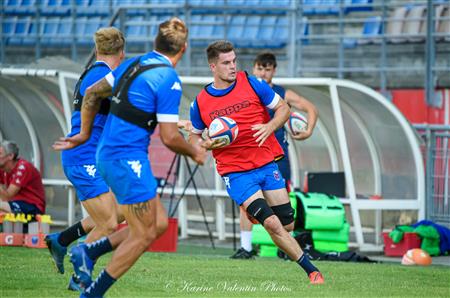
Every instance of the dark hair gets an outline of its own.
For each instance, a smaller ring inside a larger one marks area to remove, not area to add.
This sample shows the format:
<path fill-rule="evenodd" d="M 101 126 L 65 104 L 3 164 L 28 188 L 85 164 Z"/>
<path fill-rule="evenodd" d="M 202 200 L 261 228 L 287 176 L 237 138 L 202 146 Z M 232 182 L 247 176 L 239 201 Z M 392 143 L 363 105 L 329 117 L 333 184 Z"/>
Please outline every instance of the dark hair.
<path fill-rule="evenodd" d="M 16 143 L 12 141 L 4 140 L 3 140 L 0 145 L 3 149 L 4 148 L 6 155 L 13 154 L 13 158 L 15 161 L 18 157 L 19 151 L 19 149 Z"/>
<path fill-rule="evenodd" d="M 214 63 L 218 58 L 221 53 L 228 53 L 234 50 L 234 47 L 232 43 L 228 41 L 224 40 L 221 40 L 210 43 L 206 50 L 208 63 Z"/>
<path fill-rule="evenodd" d="M 277 63 L 275 55 L 271 52 L 267 51 L 268 52 L 263 52 L 257 55 L 254 61 L 254 65 L 260 65 L 264 67 L 273 65 L 272 66 L 275 68 L 277 67 Z"/>
<path fill-rule="evenodd" d="M 187 41 L 188 33 L 188 29 L 183 21 L 175 17 L 160 24 L 159 27 L 158 33 L 155 39 L 155 48 L 158 52 L 172 56 L 176 55 L 185 45 Z"/>

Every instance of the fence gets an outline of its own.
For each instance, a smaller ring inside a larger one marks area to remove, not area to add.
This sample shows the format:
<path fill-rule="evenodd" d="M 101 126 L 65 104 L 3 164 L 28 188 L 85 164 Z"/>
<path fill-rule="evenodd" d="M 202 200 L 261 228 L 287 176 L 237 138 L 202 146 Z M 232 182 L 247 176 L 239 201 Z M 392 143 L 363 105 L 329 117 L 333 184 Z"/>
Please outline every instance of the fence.
<path fill-rule="evenodd" d="M 423 148 L 426 165 L 426 218 L 440 224 L 450 227 L 450 206 L 449 202 L 450 198 L 450 126 L 446 125 L 415 125 L 416 128 L 424 141 Z"/>

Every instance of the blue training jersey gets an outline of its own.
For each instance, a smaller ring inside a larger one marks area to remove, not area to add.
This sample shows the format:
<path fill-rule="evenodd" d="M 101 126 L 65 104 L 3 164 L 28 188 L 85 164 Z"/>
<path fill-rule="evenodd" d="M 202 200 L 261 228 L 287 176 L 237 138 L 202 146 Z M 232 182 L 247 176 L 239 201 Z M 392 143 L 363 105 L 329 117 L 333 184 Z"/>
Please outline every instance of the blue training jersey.
<path fill-rule="evenodd" d="M 285 157 L 288 157 L 288 141 L 287 132 L 284 126 L 283 124 L 283 126 L 274 132 L 275 136 L 277 140 L 281 146 L 285 155 Z M 272 88 L 280 97 L 284 99 L 286 91 L 285 90 L 282 86 L 273 84 Z M 268 110 L 271 120 L 274 116 L 274 111 L 269 109 Z"/>
<path fill-rule="evenodd" d="M 102 133 L 107 117 L 107 115 L 101 114 L 97 114 L 94 119 L 92 134 L 87 142 L 79 146 L 72 149 L 62 151 L 62 162 L 63 166 L 81 165 L 90 164 L 95 164 L 96 160 L 95 156 L 98 142 Z M 104 77 L 111 71 L 110 67 L 104 61 L 96 61 L 94 65 L 101 65 L 95 67 L 88 72 L 83 79 L 80 86 L 80 93 L 84 96 L 86 89 Z M 81 126 L 81 111 L 73 111 L 71 119 L 71 130 L 67 137 L 70 137 L 79 133 Z"/>
<path fill-rule="evenodd" d="M 270 110 L 278 103 L 278 99 L 275 95 L 275 93 L 266 82 L 253 76 L 248 77 L 250 84 L 259 98 L 262 104 Z M 190 108 L 190 118 L 194 129 L 192 130 L 196 133 L 201 133 L 206 127 L 201 118 L 200 113 L 198 107 L 197 100 L 194 100 Z M 225 89 L 218 89 L 214 88 L 213 84 L 206 85 L 207 92 L 213 96 L 222 96 L 230 92 L 235 86 L 236 82 L 235 81 L 232 85 Z"/>
<path fill-rule="evenodd" d="M 174 68 L 172 67 L 160 67 L 145 71 L 136 77 L 130 85 L 128 92 L 128 98 L 131 104 L 140 110 L 151 113 L 156 113 L 158 122 L 170 122 L 174 123 L 178 122 L 178 115 L 182 92 L 181 82 Z M 153 131 L 149 131 L 134 124 L 128 122 L 112 114 L 110 114 L 105 125 L 104 131 L 98 146 L 97 160 L 107 160 L 132 158 L 141 159 L 147 158 L 148 154 L 148 147 L 150 143 L 150 137 Z M 127 70 L 129 65 L 139 58 L 141 65 L 162 64 L 172 65 L 166 56 L 154 51 L 141 56 L 129 59 L 123 63 L 106 77 L 114 91 L 122 76 Z"/>

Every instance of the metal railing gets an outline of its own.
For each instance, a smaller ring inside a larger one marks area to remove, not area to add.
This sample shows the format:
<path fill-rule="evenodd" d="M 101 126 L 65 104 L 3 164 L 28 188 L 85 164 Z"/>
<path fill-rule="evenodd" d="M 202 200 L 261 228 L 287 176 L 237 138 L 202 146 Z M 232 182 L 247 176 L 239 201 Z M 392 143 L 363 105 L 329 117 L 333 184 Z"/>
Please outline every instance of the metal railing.
<path fill-rule="evenodd" d="M 440 224 L 450 227 L 450 151 L 450 125 L 415 125 L 415 127 L 424 141 L 423 148 L 426 166 L 426 218 Z"/>

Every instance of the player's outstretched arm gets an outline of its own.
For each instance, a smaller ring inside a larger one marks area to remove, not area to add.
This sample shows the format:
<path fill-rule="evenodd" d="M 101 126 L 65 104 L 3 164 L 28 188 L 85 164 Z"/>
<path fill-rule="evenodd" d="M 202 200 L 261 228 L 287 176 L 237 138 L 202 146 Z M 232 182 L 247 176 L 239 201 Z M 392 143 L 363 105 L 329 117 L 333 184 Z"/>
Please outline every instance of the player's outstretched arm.
<path fill-rule="evenodd" d="M 256 124 L 252 126 L 252 130 L 257 132 L 252 136 L 256 137 L 256 142 L 261 146 L 270 135 L 276 130 L 283 126 L 285 122 L 289 119 L 290 111 L 289 107 L 284 100 L 279 100 L 277 104 L 273 110 L 275 111 L 274 116 L 269 122 L 262 124 Z"/>
<path fill-rule="evenodd" d="M 301 132 L 292 136 L 295 140 L 303 140 L 309 138 L 312 134 L 316 124 L 318 117 L 318 111 L 314 104 L 313 105 L 310 101 L 294 92 L 293 90 L 286 90 L 285 96 L 285 100 L 287 101 L 289 105 L 300 111 L 307 113 L 307 117 L 308 125 L 306 132 Z"/>
<path fill-rule="evenodd" d="M 193 144 L 189 144 L 178 130 L 177 123 L 163 123 L 159 123 L 160 131 L 160 137 L 163 144 L 171 150 L 177 153 L 191 157 L 197 164 L 203 165 L 206 158 L 206 151 L 201 147 L 199 143 Z"/>
<path fill-rule="evenodd" d="M 93 85 L 87 88 L 85 95 L 83 98 L 83 103 L 81 109 L 81 126 L 80 133 L 68 138 L 61 138 L 52 145 L 55 150 L 65 150 L 73 148 L 78 146 L 86 142 L 90 137 L 95 116 L 100 109 L 101 101 L 106 98 L 110 97 L 112 94 L 112 88 L 110 84 L 104 78 L 99 81 Z"/>

